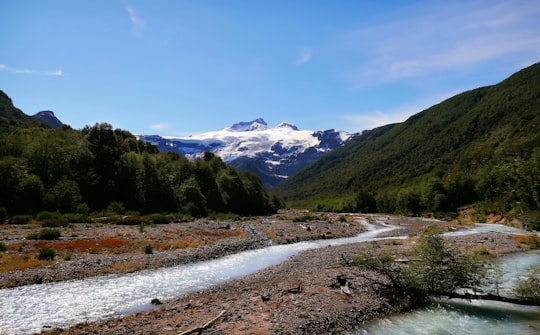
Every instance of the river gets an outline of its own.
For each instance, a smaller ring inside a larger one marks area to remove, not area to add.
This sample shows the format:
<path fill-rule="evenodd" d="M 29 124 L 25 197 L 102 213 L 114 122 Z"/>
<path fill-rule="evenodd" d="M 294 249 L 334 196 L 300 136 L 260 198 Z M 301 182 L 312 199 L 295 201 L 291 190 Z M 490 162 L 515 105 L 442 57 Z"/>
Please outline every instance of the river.
<path fill-rule="evenodd" d="M 25 286 L 0 290 L 0 305 L 2 309 L 0 316 L 0 334 L 29 334 L 39 332 L 45 327 L 66 327 L 80 322 L 91 321 L 129 314 L 146 309 L 151 308 L 150 301 L 155 298 L 165 300 L 244 276 L 278 263 L 299 252 L 334 245 L 338 245 L 375 240 L 379 233 L 396 229 L 396 227 L 387 225 L 372 225 L 362 220 L 368 230 L 354 237 L 325 240 L 300 242 L 295 244 L 270 246 L 262 249 L 247 251 L 213 260 L 167 268 L 142 271 L 124 275 L 114 275 L 95 277 L 79 280 Z"/>
<path fill-rule="evenodd" d="M 427 307 L 386 317 L 369 323 L 357 331 L 345 333 L 349 335 L 410 335 L 414 334 L 439 335 L 506 335 L 510 334 L 521 335 L 540 335 L 540 307 L 523 306 L 492 301 L 467 301 L 460 299 L 445 300 L 440 300 Z M 523 253 L 509 255 L 501 257 L 497 261 L 503 273 L 500 288 L 500 295 L 509 296 L 518 278 L 526 274 L 530 266 L 540 266 L 540 251 L 536 250 Z M 480 226 L 480 230 L 486 229 Z"/>
<path fill-rule="evenodd" d="M 0 305 L 2 309 L 0 316 L 0 335 L 39 333 L 44 328 L 65 327 L 81 322 L 92 321 L 129 314 L 151 308 L 150 301 L 155 298 L 166 300 L 249 274 L 283 261 L 289 257 L 302 251 L 329 246 L 376 240 L 379 233 L 399 228 L 387 225 L 372 225 L 361 219 L 368 229 L 356 237 L 304 242 L 287 245 L 278 245 L 256 250 L 247 251 L 213 260 L 167 268 L 143 271 L 125 275 L 114 275 L 95 277 L 79 280 L 25 286 L 0 290 Z M 474 314 L 447 304 L 444 308 L 436 306 L 406 314 L 413 319 L 424 320 L 433 319 L 429 323 L 438 324 L 443 322 L 464 324 L 464 320 L 474 319 Z M 401 319 L 397 316 L 381 320 L 384 332 L 379 331 L 375 323 L 372 328 L 362 330 L 358 334 L 422 334 L 417 331 L 388 333 L 390 326 L 395 325 L 396 329 L 406 329 L 407 317 Z M 428 334 L 462 334 L 462 332 L 439 332 L 435 331 Z M 487 323 L 494 319 L 489 315 Z M 523 324 L 518 316 L 517 323 Z M 476 227 L 469 232 L 474 233 L 474 229 L 483 229 Z M 516 258 L 509 262 L 516 264 Z M 527 335 L 526 332 L 513 332 Z M 482 318 L 480 323 L 485 322 Z"/>

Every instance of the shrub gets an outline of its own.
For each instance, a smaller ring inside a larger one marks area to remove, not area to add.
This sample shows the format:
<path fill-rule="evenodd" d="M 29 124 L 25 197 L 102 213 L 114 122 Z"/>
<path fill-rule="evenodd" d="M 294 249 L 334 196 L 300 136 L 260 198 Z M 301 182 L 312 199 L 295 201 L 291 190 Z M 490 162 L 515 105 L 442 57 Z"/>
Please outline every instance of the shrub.
<path fill-rule="evenodd" d="M 152 245 L 149 244 L 145 246 L 144 249 L 144 253 L 147 254 L 153 254 L 153 249 Z"/>
<path fill-rule="evenodd" d="M 117 222 L 117 224 L 122 225 L 140 225 L 145 223 L 145 221 L 143 217 L 139 216 L 127 216 Z"/>
<path fill-rule="evenodd" d="M 86 215 L 78 213 L 66 213 L 68 214 L 64 214 L 64 218 L 70 223 L 86 223 L 90 222 L 90 219 Z"/>
<path fill-rule="evenodd" d="M 41 221 L 40 222 L 41 226 L 44 227 L 52 228 L 57 227 L 64 227 L 68 225 L 68 221 L 66 218 L 62 217 L 58 218 L 60 219 L 48 219 Z"/>
<path fill-rule="evenodd" d="M 292 221 L 295 222 L 305 222 L 314 220 L 314 218 L 312 216 L 308 215 L 302 215 L 304 216 L 294 217 Z"/>
<path fill-rule="evenodd" d="M 154 224 L 166 224 L 170 223 L 170 222 L 169 218 L 165 215 L 159 214 L 153 214 L 152 216 L 151 214 L 150 221 Z"/>
<path fill-rule="evenodd" d="M 32 233 L 29 233 L 26 238 L 28 240 L 39 240 L 40 238 L 40 234 L 36 232 Z"/>
<path fill-rule="evenodd" d="M 15 215 L 14 217 L 13 215 L 12 222 L 14 224 L 26 224 L 30 222 L 33 218 L 31 215 Z"/>
<path fill-rule="evenodd" d="M 42 227 L 56 227 L 67 226 L 68 224 L 68 220 L 58 212 L 41 212 L 37 215 L 37 219 L 40 223 Z"/>
<path fill-rule="evenodd" d="M 8 251 L 7 250 L 7 246 L 2 242 L 0 242 L 0 252 Z"/>
<path fill-rule="evenodd" d="M 60 238 L 61 237 L 61 233 L 59 230 L 55 229 L 42 229 L 39 235 L 39 239 L 44 240 L 55 240 Z"/>
<path fill-rule="evenodd" d="M 108 205 L 106 210 L 118 214 L 123 214 L 125 211 L 125 207 L 122 202 L 116 201 L 111 201 Z"/>
<path fill-rule="evenodd" d="M 51 260 L 55 258 L 57 254 L 57 253 L 54 249 L 48 248 L 44 248 L 39 250 L 38 259 L 41 260 Z"/>

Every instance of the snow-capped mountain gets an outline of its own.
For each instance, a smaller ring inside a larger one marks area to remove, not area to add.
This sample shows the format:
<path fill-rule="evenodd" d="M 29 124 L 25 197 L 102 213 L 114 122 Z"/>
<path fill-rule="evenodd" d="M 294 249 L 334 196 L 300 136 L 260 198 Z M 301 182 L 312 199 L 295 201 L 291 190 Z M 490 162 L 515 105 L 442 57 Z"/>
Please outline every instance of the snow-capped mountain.
<path fill-rule="evenodd" d="M 270 188 L 279 182 L 318 158 L 324 153 L 341 146 L 349 140 L 354 135 L 343 131 L 331 130 L 320 131 L 300 130 L 294 125 L 283 122 L 274 127 L 269 127 L 264 119 L 260 118 L 250 122 L 240 122 L 218 131 L 199 134 L 181 138 L 163 137 L 156 135 L 139 135 L 139 139 L 157 145 L 161 151 L 173 151 L 192 159 L 201 156 L 207 151 L 212 152 L 223 159 L 226 163 L 241 170 L 248 170 L 258 174 L 266 187 Z"/>

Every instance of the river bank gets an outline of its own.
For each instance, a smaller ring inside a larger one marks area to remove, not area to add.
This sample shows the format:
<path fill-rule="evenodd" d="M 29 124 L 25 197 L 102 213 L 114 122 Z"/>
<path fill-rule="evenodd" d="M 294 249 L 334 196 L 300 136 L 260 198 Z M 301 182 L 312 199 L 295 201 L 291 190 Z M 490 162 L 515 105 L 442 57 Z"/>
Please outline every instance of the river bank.
<path fill-rule="evenodd" d="M 392 224 L 403 228 L 384 234 L 388 237 L 400 235 L 411 236 L 409 240 L 387 240 L 328 247 L 303 252 L 281 263 L 240 279 L 168 301 L 163 301 L 152 310 L 99 322 L 83 323 L 64 330 L 49 329 L 48 334 L 179 334 L 195 327 L 201 326 L 219 316 L 209 329 L 219 334 L 337 334 L 345 330 L 350 330 L 366 321 L 397 311 L 399 306 L 374 292 L 361 276 L 358 269 L 352 265 L 352 260 L 366 250 L 397 250 L 409 247 L 418 231 L 434 224 L 444 231 L 452 231 L 465 228 L 443 222 L 414 218 L 367 216 L 362 219 L 380 225 Z M 302 222 L 261 218 L 250 223 L 243 222 L 242 229 L 247 232 L 245 238 L 228 238 L 217 241 L 208 246 L 184 250 L 157 252 L 151 255 L 105 255 L 93 256 L 116 258 L 118 262 L 127 257 L 143 257 L 150 267 L 166 266 L 171 263 L 202 259 L 237 252 L 238 248 L 253 248 L 270 243 L 287 243 L 336 235 L 358 234 L 365 227 L 358 223 L 359 217 L 351 216 L 344 219 L 337 216 L 330 220 L 326 215 L 324 220 L 319 219 Z M 507 234 L 487 233 L 447 238 L 462 247 L 473 251 L 477 249 L 484 253 L 501 254 L 525 249 Z M 226 225 L 215 222 L 215 229 L 224 229 Z M 29 269 L 28 271 L 46 271 L 42 269 Z M 348 290 L 341 288 L 344 281 Z M 228 227 L 236 230 L 237 225 Z"/>

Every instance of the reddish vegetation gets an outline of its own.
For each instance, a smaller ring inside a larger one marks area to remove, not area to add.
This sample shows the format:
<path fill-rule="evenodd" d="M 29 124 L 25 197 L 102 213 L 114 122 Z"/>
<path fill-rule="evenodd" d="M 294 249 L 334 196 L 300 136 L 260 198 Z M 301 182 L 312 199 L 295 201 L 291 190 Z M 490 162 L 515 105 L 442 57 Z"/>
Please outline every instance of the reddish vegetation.
<path fill-rule="evenodd" d="M 106 239 L 86 240 L 58 241 L 40 241 L 36 243 L 36 249 L 48 248 L 52 248 L 61 253 L 66 252 L 72 253 L 76 252 L 80 253 L 84 252 L 93 253 L 102 253 L 106 252 L 115 253 L 120 253 L 127 250 L 133 243 L 130 241 L 113 238 L 104 238 Z"/>

